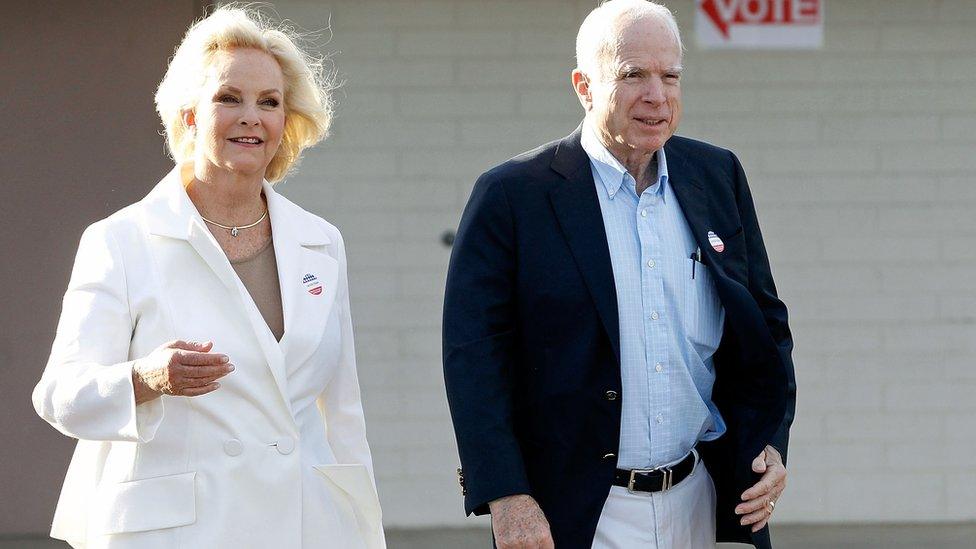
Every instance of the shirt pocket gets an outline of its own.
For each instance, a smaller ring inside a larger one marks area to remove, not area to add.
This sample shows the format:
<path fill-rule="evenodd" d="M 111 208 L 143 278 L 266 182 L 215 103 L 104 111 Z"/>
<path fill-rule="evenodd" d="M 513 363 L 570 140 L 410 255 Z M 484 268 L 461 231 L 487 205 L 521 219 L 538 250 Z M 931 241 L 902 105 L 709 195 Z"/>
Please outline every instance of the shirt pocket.
<path fill-rule="evenodd" d="M 195 503 L 195 471 L 179 474 L 115 483 L 107 483 L 98 488 L 93 512 L 91 528 L 97 533 L 106 535 L 154 530 L 188 525 L 196 522 Z"/>
<path fill-rule="evenodd" d="M 686 337 L 700 357 L 704 361 L 708 360 L 715 352 L 720 344 L 724 322 L 724 311 L 715 286 L 713 277 L 708 267 L 701 263 L 689 258 L 687 267 L 689 280 L 688 290 L 683 301 L 683 312 L 682 316 Z M 693 269 L 694 278 L 690 278 Z"/>

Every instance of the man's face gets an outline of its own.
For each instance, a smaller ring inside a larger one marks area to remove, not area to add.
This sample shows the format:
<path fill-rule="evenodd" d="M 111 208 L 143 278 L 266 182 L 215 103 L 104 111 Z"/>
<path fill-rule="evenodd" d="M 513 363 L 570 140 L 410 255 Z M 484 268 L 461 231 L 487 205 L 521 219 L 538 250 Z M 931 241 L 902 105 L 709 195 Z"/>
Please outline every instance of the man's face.
<path fill-rule="evenodd" d="M 612 58 L 601 60 L 597 75 L 574 73 L 574 84 L 589 118 L 612 154 L 621 159 L 651 153 L 661 148 L 676 130 L 681 116 L 680 76 L 681 70 L 681 52 L 671 33 L 662 22 L 654 18 L 645 18 L 629 25 L 619 31 L 620 44 Z"/>

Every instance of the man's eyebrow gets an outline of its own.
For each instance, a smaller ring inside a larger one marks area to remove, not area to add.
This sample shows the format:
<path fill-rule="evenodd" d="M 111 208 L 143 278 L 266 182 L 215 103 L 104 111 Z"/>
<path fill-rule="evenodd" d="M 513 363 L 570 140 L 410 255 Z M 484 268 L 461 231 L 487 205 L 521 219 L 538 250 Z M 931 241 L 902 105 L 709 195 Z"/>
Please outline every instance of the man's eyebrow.
<path fill-rule="evenodd" d="M 625 65 L 627 64 L 619 66 L 617 73 L 619 75 L 633 74 L 644 75 L 651 71 L 648 68 L 635 65 Z M 679 65 L 675 65 L 670 67 L 665 68 L 662 72 L 666 74 L 670 74 L 675 73 L 680 75 L 683 71 L 683 66 Z"/>
<path fill-rule="evenodd" d="M 617 73 L 622 75 L 635 73 L 640 74 L 645 74 L 647 71 L 646 67 L 640 67 L 642 66 L 624 64 L 624 65 L 619 66 Z"/>

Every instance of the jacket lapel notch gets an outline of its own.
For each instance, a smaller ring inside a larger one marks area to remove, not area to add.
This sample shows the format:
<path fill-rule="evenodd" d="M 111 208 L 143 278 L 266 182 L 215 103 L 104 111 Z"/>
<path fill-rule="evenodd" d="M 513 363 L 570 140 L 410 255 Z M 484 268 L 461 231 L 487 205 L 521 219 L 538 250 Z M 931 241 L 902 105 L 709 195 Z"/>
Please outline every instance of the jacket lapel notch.
<path fill-rule="evenodd" d="M 140 203 L 149 234 L 183 240 L 189 240 L 191 225 L 190 221 L 195 210 L 185 193 L 179 171 L 180 167 L 175 167 L 160 181 Z"/>

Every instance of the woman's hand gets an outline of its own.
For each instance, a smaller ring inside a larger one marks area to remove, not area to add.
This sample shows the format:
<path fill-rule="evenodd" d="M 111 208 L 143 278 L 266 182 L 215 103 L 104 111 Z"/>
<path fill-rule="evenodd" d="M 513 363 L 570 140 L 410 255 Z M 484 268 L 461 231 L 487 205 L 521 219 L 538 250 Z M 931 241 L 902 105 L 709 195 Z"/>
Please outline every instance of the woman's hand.
<path fill-rule="evenodd" d="M 147 356 L 134 362 L 132 372 L 133 384 L 135 388 L 135 399 L 137 405 L 150 401 L 164 394 L 168 395 L 194 397 L 209 393 L 220 387 L 217 380 L 235 369 L 226 355 L 210 353 L 213 342 L 199 343 L 176 340 L 162 345 Z"/>

